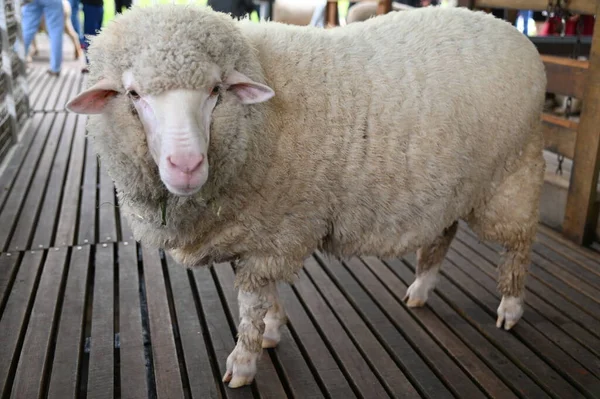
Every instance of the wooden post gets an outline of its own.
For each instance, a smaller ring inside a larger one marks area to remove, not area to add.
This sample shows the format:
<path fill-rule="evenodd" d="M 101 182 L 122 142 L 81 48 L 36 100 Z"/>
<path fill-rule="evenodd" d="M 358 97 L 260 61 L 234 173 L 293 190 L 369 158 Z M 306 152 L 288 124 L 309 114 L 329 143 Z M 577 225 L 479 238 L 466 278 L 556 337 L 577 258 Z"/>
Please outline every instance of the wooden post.
<path fill-rule="evenodd" d="M 589 61 L 589 66 L 583 100 L 582 112 L 578 130 L 571 176 L 563 225 L 563 234 L 579 245 L 588 245 L 594 240 L 598 214 L 597 195 L 597 186 L 600 162 L 600 25 L 597 18 L 595 23 Z M 596 1 L 596 15 L 600 17 L 600 0 Z"/>
<path fill-rule="evenodd" d="M 377 15 L 380 15 L 388 13 L 392 10 L 392 0 L 379 0 L 378 3 L 377 11 Z"/>

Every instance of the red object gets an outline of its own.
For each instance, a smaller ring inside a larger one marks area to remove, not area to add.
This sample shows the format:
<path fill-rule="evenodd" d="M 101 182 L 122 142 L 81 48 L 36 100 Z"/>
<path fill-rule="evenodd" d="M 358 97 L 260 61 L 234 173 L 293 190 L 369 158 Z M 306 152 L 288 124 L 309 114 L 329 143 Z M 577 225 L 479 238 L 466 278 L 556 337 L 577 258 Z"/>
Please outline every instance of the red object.
<path fill-rule="evenodd" d="M 561 34 L 560 30 L 561 26 L 561 18 L 554 16 L 545 21 L 540 30 L 541 31 L 537 34 L 541 36 L 560 35 Z M 583 19 L 582 33 L 581 31 L 582 36 L 589 36 L 593 35 L 595 18 L 591 15 L 579 15 L 578 17 Z M 565 29 L 565 36 L 573 36 L 577 35 L 577 17 L 573 17 L 566 20 Z"/>
<path fill-rule="evenodd" d="M 588 15 L 580 15 L 579 18 L 583 19 L 582 34 L 584 36 L 590 36 L 593 34 L 594 26 L 595 21 L 594 16 Z M 565 35 L 577 35 L 577 18 L 570 18 L 566 20 Z"/>

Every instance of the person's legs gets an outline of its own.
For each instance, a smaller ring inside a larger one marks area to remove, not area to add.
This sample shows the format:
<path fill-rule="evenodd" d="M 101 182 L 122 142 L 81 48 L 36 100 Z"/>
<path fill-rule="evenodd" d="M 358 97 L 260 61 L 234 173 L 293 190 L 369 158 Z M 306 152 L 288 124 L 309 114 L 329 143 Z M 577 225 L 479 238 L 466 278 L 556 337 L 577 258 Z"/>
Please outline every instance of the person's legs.
<path fill-rule="evenodd" d="M 64 23 L 64 12 L 62 4 L 62 0 L 43 0 L 43 4 L 45 21 L 50 41 L 50 66 L 51 72 L 57 73 L 60 72 L 62 62 Z"/>
<path fill-rule="evenodd" d="M 84 40 L 83 47 L 86 57 L 86 64 L 88 63 L 87 50 L 89 45 L 89 41 L 88 36 L 92 36 L 97 34 L 97 31 L 101 28 L 102 24 L 103 16 L 103 6 L 98 6 L 86 4 L 83 4 L 84 20 L 84 30 L 83 28 Z M 86 71 L 86 68 L 83 69 Z"/>
<path fill-rule="evenodd" d="M 38 0 L 33 0 L 33 1 L 22 6 L 21 10 L 22 14 L 22 24 L 23 38 L 25 49 L 25 54 L 27 55 L 32 41 L 39 28 L 40 22 L 42 15 L 42 8 Z"/>
<path fill-rule="evenodd" d="M 80 18 L 79 7 L 80 2 L 78 1 L 80 0 L 69 0 L 71 7 L 72 11 L 71 12 L 71 23 L 77 35 L 80 39 L 80 42 L 82 37 Z"/>

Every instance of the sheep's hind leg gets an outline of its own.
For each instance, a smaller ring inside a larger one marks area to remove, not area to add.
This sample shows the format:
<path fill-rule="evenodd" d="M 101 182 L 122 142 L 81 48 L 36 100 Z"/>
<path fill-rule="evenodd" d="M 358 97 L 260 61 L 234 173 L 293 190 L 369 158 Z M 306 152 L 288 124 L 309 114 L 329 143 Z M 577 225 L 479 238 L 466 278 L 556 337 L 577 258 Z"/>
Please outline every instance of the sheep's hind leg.
<path fill-rule="evenodd" d="M 417 252 L 417 262 L 416 279 L 408 288 L 404 299 L 408 307 L 418 307 L 423 306 L 426 302 L 430 293 L 434 288 L 437 282 L 439 270 L 450 245 L 456 233 L 457 229 L 458 223 L 454 222 L 451 226 L 445 229 L 443 233 L 439 236 L 429 245 L 420 248 Z"/>
<path fill-rule="evenodd" d="M 524 152 L 521 166 L 499 186 L 493 196 L 483 209 L 478 209 L 469 217 L 468 222 L 471 227 L 482 239 L 494 241 L 505 247 L 506 253 L 498 268 L 498 290 L 502 295 L 501 302 L 497 310 L 497 327 L 509 330 L 520 320 L 524 311 L 524 299 L 527 268 L 530 262 L 531 249 L 535 236 L 538 222 L 539 208 L 539 202 L 545 167 L 542 151 L 541 137 L 537 134 Z"/>
<path fill-rule="evenodd" d="M 238 328 L 238 340 L 234 349 L 228 357 L 226 363 L 226 372 L 223 378 L 223 382 L 229 382 L 229 388 L 235 388 L 251 384 L 257 372 L 257 361 L 262 351 L 262 338 L 265 327 L 264 319 L 267 312 L 270 307 L 269 299 L 270 289 L 270 284 L 256 289 L 240 289 L 238 293 L 238 301 L 240 312 L 240 322 Z"/>
<path fill-rule="evenodd" d="M 276 283 L 273 282 L 269 284 L 268 290 L 269 288 L 268 298 L 271 305 L 264 319 L 265 325 L 265 329 L 263 334 L 262 345 L 263 348 L 272 348 L 277 346 L 281 338 L 280 327 L 287 322 L 287 318 L 282 303 L 280 302 Z"/>

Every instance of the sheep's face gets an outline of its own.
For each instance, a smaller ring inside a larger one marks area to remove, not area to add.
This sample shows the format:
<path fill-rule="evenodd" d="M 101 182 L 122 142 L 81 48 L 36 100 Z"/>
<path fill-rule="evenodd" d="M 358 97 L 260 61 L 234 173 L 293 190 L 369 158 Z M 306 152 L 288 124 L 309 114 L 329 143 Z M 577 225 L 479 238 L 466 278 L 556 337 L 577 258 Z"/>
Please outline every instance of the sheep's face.
<path fill-rule="evenodd" d="M 75 113 L 88 114 L 99 114 L 111 112 L 107 104 L 117 96 L 127 96 L 127 100 L 135 112 L 131 113 L 131 118 L 137 118 L 136 124 L 144 131 L 150 155 L 158 167 L 160 178 L 167 189 L 175 195 L 188 196 L 197 193 L 208 180 L 210 156 L 208 151 L 210 140 L 211 117 L 220 96 L 233 93 L 241 105 L 258 103 L 270 99 L 274 94 L 273 90 L 267 86 L 253 81 L 243 74 L 234 70 L 223 78 L 216 64 L 210 71 L 206 71 L 206 76 L 211 76 L 204 87 L 196 87 L 192 89 L 177 88 L 159 92 L 144 93 L 143 86 L 136 82 L 135 75 L 131 70 L 125 71 L 119 84 L 103 79 L 71 100 L 67 105 L 67 109 Z"/>

